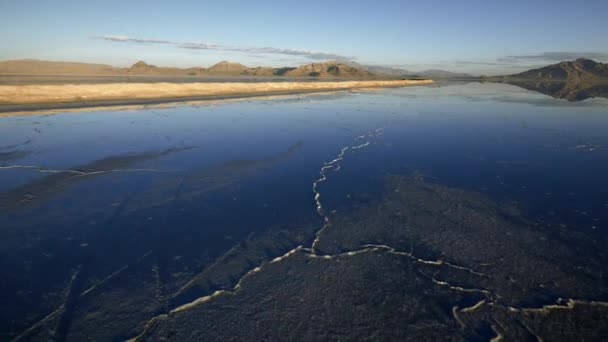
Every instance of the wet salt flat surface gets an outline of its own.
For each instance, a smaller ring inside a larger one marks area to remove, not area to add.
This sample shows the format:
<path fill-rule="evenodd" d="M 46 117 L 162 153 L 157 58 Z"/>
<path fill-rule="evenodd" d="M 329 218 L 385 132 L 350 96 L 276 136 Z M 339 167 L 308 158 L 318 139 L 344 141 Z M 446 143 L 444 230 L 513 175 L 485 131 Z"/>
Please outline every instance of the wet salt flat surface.
<path fill-rule="evenodd" d="M 387 190 L 387 175 L 423 175 L 430 183 L 482 194 L 493 201 L 517 207 L 521 217 L 537 226 L 565 230 L 595 241 L 605 241 L 608 225 L 608 100 L 595 98 L 574 104 L 507 85 L 486 85 L 471 83 L 374 91 L 302 96 L 126 111 L 104 111 L 0 118 L 0 261 L 2 265 L 0 339 L 53 337 L 57 340 L 78 340 L 83 336 L 120 339 L 134 337 L 143 331 L 143 324 L 155 316 L 212 300 L 215 291 L 243 286 L 239 279 L 266 261 L 284 262 L 295 254 L 297 245 L 316 256 L 323 256 L 323 235 L 332 233 L 331 215 L 344 215 L 335 221 L 353 221 L 361 208 L 385 200 Z M 360 248 L 410 255 L 373 240 Z M 216 267 L 227 261 L 227 255 L 247 255 L 239 265 Z M 117 309 L 128 297 L 137 310 Z M 132 298 L 135 290 L 143 294 L 141 298 Z M 432 278 L 440 285 L 447 282 Z"/>

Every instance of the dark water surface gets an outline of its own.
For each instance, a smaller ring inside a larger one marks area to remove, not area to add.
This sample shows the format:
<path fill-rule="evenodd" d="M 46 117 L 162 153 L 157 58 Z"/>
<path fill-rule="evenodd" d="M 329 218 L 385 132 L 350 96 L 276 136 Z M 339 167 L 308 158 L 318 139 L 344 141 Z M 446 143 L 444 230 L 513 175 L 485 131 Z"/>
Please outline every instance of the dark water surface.
<path fill-rule="evenodd" d="M 204 290 L 185 291 L 191 281 L 227 254 L 249 246 L 258 237 L 265 242 L 257 259 L 252 257 L 230 277 L 205 283 L 208 291 L 234 286 L 244 272 L 299 245 L 310 245 L 323 221 L 317 214 L 312 187 L 322 166 L 336 157 L 344 146 L 370 145 L 346 152 L 338 172 L 329 172 L 327 180 L 319 185 L 325 211 L 352 212 L 359 205 L 383 199 L 386 174 L 422 175 L 435 184 L 482 193 L 498 203 L 511 203 L 535 224 L 572 231 L 602 240 L 608 231 L 608 99 L 592 99 L 574 104 L 507 85 L 472 83 L 363 92 L 317 95 L 168 108 L 153 108 L 129 111 L 106 111 L 0 118 L 0 340 L 39 338 L 49 335 L 56 340 L 79 340 L 83 337 L 117 339 L 136 336 L 147 320 L 205 294 Z M 357 138 L 370 132 L 381 132 L 372 136 Z"/>

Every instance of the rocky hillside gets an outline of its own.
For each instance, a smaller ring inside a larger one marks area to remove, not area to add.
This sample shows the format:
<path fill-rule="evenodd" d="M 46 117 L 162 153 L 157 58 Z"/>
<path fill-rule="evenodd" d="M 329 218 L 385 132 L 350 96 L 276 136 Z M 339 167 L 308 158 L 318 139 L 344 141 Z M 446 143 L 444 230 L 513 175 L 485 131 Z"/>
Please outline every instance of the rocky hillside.
<path fill-rule="evenodd" d="M 239 63 L 234 63 L 226 61 L 222 61 L 218 63 L 207 69 L 207 72 L 213 74 L 220 74 L 224 75 L 229 74 L 234 74 L 239 75 L 245 72 L 249 68 Z"/>
<path fill-rule="evenodd" d="M 284 76 L 293 77 L 370 77 L 374 75 L 369 72 L 340 62 L 327 62 L 325 63 L 316 63 L 305 65 L 295 69 L 286 72 Z"/>
<path fill-rule="evenodd" d="M 589 59 L 585 59 L 581 58 L 573 61 L 567 61 L 537 69 L 533 69 L 522 73 L 509 76 L 507 77 L 514 78 L 526 79 L 545 80 L 568 81 L 583 81 L 601 78 L 608 77 L 608 64 L 599 63 Z"/>
<path fill-rule="evenodd" d="M 274 75 L 274 68 L 266 67 L 258 67 L 252 68 L 239 63 L 234 63 L 226 61 L 222 61 L 205 70 L 207 74 L 223 76 L 227 75 L 234 76 L 258 76 L 269 77 Z"/>

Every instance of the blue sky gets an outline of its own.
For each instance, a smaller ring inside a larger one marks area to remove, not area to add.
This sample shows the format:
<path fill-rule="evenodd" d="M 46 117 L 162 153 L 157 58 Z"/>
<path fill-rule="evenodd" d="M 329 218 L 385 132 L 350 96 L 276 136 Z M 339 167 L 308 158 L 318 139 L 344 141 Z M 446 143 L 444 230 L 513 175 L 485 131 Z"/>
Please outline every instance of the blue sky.
<path fill-rule="evenodd" d="M 571 1 L 527 0 L 496 1 L 454 0 L 299 1 L 266 0 L 262 1 L 142 1 L 0 0 L 0 60 L 25 58 L 93 62 L 127 66 L 139 60 L 158 65 L 175 66 L 208 66 L 225 59 L 250 65 L 289 66 L 330 59 L 351 59 L 359 63 L 400 67 L 416 71 L 427 69 L 444 69 L 482 74 L 508 73 L 585 55 L 600 61 L 608 61 L 608 0 Z"/>

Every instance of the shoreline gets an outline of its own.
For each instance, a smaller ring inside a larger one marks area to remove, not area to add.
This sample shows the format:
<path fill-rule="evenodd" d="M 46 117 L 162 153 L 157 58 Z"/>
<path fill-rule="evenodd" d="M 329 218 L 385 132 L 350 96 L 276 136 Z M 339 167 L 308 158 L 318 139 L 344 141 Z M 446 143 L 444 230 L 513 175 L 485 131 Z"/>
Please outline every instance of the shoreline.
<path fill-rule="evenodd" d="M 0 112 L 4 118 L 9 113 L 28 111 L 32 112 L 36 111 L 136 105 L 151 105 L 175 102 L 218 100 L 249 98 L 276 95 L 291 95 L 341 91 L 387 88 L 392 88 L 433 84 L 433 80 L 377 80 L 371 81 L 362 81 L 316 82 L 268 82 L 252 83 L 234 82 L 212 83 L 125 83 L 78 85 L 32 85 L 0 86 Z"/>

